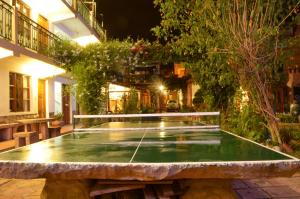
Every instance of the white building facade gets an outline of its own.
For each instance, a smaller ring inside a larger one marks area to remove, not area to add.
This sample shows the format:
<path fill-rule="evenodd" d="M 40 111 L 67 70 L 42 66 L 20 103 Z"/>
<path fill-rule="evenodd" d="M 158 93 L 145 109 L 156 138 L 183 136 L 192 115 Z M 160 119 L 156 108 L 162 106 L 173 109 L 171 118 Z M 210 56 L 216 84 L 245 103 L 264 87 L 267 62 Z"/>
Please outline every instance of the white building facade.
<path fill-rule="evenodd" d="M 61 37 L 73 40 L 81 45 L 85 45 L 91 42 L 97 42 L 105 39 L 105 34 L 102 28 L 96 20 L 96 4 L 91 0 L 89 2 L 80 0 L 0 0 L 0 123 L 3 118 L 12 118 L 16 116 L 37 115 L 41 118 L 50 117 L 56 113 L 63 112 L 65 123 L 71 123 L 72 114 L 76 111 L 76 102 L 69 91 L 68 86 L 72 83 L 63 69 L 59 67 L 60 64 L 50 57 L 48 49 L 55 41 Z"/>

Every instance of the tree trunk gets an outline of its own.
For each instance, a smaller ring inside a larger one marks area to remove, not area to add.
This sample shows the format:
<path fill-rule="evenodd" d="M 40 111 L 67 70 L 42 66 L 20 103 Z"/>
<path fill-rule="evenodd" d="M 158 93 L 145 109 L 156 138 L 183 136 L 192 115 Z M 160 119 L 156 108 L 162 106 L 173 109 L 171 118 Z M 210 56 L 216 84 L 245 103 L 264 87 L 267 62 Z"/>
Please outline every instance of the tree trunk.
<path fill-rule="evenodd" d="M 255 102 L 258 107 L 258 108 L 263 115 L 267 122 L 267 125 L 272 137 L 273 142 L 278 142 L 281 146 L 282 142 L 280 136 L 279 129 L 279 125 L 275 115 L 274 111 L 270 102 L 270 91 L 267 86 L 262 80 L 262 78 L 258 70 L 254 69 L 255 70 L 255 74 L 249 75 L 249 73 L 246 77 L 246 81 L 249 82 L 248 87 L 252 96 L 252 99 L 256 101 Z"/>

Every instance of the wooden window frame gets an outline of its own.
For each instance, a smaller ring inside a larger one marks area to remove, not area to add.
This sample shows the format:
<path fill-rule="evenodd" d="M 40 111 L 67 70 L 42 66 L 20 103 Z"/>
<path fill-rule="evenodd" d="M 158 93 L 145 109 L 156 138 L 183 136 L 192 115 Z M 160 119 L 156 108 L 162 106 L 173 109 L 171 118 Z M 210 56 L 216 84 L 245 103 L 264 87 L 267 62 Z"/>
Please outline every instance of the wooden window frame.
<path fill-rule="evenodd" d="M 10 112 L 30 112 L 30 108 L 31 86 L 31 77 L 27 75 L 19 74 L 21 73 L 10 72 L 9 75 L 9 100 Z"/>

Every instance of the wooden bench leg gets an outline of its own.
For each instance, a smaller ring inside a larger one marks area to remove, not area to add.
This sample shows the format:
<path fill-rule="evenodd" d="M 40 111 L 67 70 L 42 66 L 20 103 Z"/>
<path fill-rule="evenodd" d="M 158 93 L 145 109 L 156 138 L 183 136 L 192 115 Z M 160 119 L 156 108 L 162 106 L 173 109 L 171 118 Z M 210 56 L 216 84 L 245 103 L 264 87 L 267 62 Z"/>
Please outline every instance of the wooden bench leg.
<path fill-rule="evenodd" d="M 15 148 L 21 147 L 26 145 L 26 139 L 27 138 L 23 137 L 16 136 L 14 140 L 15 140 Z"/>
<path fill-rule="evenodd" d="M 36 132 L 20 132 L 22 133 L 17 133 L 14 135 L 15 139 L 15 145 L 16 149 L 18 147 L 24 146 L 30 144 L 32 144 L 39 141 L 38 133 Z"/>

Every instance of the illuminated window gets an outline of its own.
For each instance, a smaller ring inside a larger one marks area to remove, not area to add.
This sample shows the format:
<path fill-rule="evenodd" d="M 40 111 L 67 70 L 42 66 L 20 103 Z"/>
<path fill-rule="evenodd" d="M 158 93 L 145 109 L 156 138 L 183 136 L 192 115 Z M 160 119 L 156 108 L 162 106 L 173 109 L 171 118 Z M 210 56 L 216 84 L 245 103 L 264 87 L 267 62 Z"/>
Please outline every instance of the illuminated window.
<path fill-rule="evenodd" d="M 20 74 L 11 72 L 10 74 L 9 72 L 9 80 L 10 86 L 9 84 L 10 90 L 10 111 L 13 112 L 23 112 L 30 111 L 30 78 L 31 77 Z"/>
<path fill-rule="evenodd" d="M 17 10 L 23 14 L 27 17 L 30 17 L 30 10 L 29 6 L 24 3 L 20 0 L 16 0 L 15 3 Z"/>

